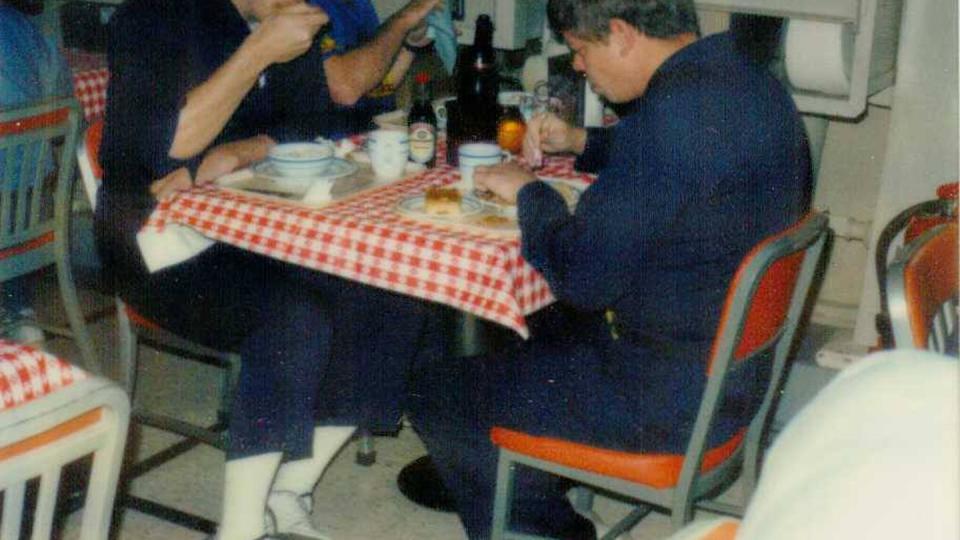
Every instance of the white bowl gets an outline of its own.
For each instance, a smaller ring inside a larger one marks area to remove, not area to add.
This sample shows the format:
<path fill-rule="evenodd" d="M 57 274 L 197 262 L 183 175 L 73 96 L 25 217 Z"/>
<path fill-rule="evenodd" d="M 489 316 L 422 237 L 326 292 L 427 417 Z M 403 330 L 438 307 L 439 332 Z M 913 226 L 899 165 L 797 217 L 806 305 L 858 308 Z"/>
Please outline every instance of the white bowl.
<path fill-rule="evenodd" d="M 299 143 L 287 143 L 275 145 L 269 152 L 268 159 L 278 173 L 286 175 L 292 175 L 308 173 L 319 173 L 326 169 L 334 155 L 334 146 L 329 143 L 303 142 Z"/>

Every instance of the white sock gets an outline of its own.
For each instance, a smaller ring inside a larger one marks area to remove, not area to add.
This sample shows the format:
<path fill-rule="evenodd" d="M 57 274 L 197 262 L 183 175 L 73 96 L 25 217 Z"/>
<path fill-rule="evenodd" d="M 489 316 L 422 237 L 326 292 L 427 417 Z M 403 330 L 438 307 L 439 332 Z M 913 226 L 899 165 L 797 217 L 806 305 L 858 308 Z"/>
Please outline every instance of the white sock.
<path fill-rule="evenodd" d="M 312 456 L 301 460 L 287 462 L 281 465 L 273 485 L 272 491 L 287 491 L 299 495 L 310 493 L 326 468 L 335 456 L 356 430 L 356 426 L 321 426 L 314 429 Z"/>
<path fill-rule="evenodd" d="M 279 451 L 226 461 L 222 519 L 217 534 L 217 540 L 249 540 L 258 538 L 264 534 L 264 515 L 267 497 L 282 456 Z"/>

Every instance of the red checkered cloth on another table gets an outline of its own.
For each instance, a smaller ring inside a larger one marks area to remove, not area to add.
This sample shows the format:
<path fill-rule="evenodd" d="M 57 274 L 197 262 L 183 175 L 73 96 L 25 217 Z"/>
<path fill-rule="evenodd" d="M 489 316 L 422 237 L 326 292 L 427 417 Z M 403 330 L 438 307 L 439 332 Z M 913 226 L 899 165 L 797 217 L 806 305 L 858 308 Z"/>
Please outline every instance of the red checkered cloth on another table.
<path fill-rule="evenodd" d="M 29 346 L 3 340 L 0 340 L 0 411 L 18 406 L 30 401 L 50 394 L 88 377 L 87 373 L 78 367 L 49 354 Z"/>
<path fill-rule="evenodd" d="M 105 55 L 74 49 L 64 49 L 64 55 L 71 69 L 75 95 L 83 110 L 85 118 L 88 122 L 103 115 L 105 110 L 106 96 L 109 79 L 109 72 L 107 68 Z"/>

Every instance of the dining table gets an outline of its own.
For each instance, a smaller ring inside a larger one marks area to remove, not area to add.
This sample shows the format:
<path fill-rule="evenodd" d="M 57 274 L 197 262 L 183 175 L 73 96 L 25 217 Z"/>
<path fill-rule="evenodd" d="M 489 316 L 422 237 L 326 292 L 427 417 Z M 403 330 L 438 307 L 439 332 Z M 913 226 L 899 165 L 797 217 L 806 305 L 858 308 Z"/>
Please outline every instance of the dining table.
<path fill-rule="evenodd" d="M 429 187 L 462 187 L 459 169 L 446 164 L 445 142 L 441 136 L 436 167 L 412 172 L 394 181 L 375 181 L 367 187 L 321 203 L 310 202 L 309 197 L 288 197 L 256 190 L 259 165 L 227 175 L 216 182 L 188 189 L 160 202 L 137 237 L 148 266 L 175 264 L 219 241 L 259 254 L 382 289 L 449 306 L 467 315 L 465 321 L 485 320 L 503 326 L 526 340 L 531 334 L 525 317 L 555 302 L 545 278 L 523 258 L 515 213 L 504 218 L 502 208 L 491 208 L 469 219 L 438 219 L 405 211 L 406 203 L 422 196 Z M 398 489 L 413 502 L 435 510 L 453 512 L 454 504 L 427 455 L 404 466 L 397 479 Z M 568 183 L 581 193 L 595 177 L 575 170 L 572 155 L 549 156 L 535 174 L 551 183 Z M 368 464 L 373 460 L 372 448 L 359 449 L 357 463 Z M 362 148 L 363 136 L 339 141 L 349 146 Z M 357 175 L 372 175 L 369 164 L 359 163 Z M 476 340 L 476 335 L 459 336 L 466 343 Z M 468 323 L 463 334 L 472 333 Z"/>
<path fill-rule="evenodd" d="M 231 182 L 218 182 L 192 188 L 159 203 L 138 237 L 143 253 L 151 250 L 168 254 L 185 247 L 189 256 L 191 243 L 197 252 L 211 242 L 223 242 L 252 252 L 375 287 L 445 305 L 506 327 L 525 339 L 530 335 L 525 317 L 555 301 L 546 280 L 522 256 L 516 220 L 494 219 L 492 228 L 474 220 L 469 223 L 413 215 L 403 211 L 403 202 L 424 193 L 427 188 L 455 185 L 461 180 L 459 170 L 444 163 L 443 143 L 437 165 L 390 182 L 378 181 L 366 188 L 319 205 L 231 186 Z M 540 177 L 586 187 L 594 177 L 574 170 L 572 156 L 551 156 L 536 173 Z"/>
<path fill-rule="evenodd" d="M 103 115 L 105 111 L 107 89 L 109 81 L 109 71 L 105 54 L 74 48 L 63 48 L 62 52 L 71 72 L 74 93 L 83 111 L 85 120 L 90 123 Z"/>

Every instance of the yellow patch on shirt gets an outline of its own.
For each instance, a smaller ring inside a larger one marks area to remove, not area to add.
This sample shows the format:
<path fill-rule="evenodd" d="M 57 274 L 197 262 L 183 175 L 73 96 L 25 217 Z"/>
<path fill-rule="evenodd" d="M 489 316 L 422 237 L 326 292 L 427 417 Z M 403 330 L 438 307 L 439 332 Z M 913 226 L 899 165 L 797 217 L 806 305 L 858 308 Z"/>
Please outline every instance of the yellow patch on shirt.
<path fill-rule="evenodd" d="M 337 45 L 333 37 L 328 34 L 322 37 L 320 44 L 321 52 L 325 54 L 335 49 Z"/>

